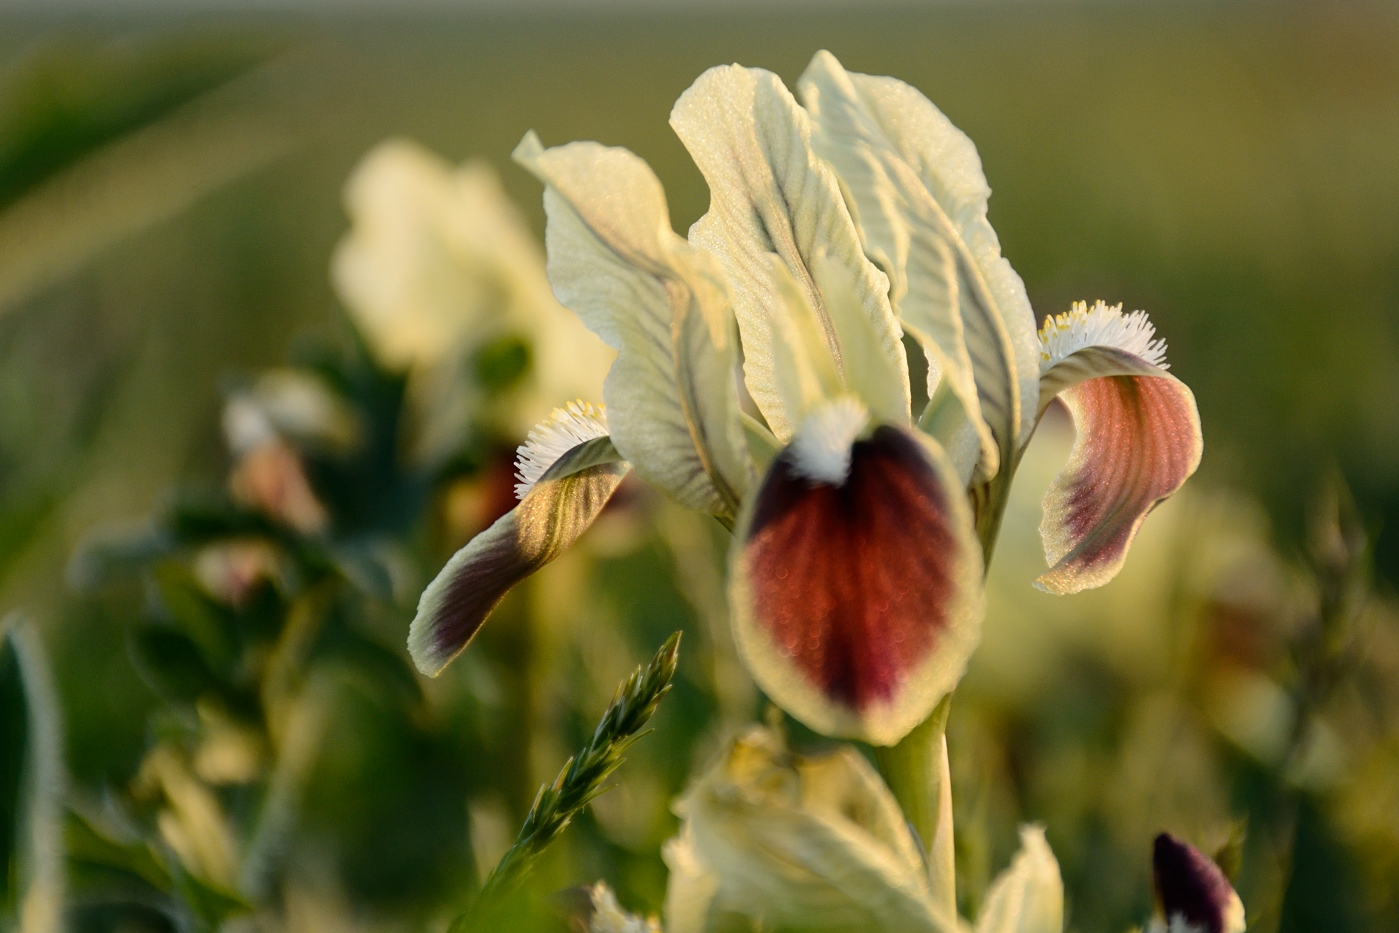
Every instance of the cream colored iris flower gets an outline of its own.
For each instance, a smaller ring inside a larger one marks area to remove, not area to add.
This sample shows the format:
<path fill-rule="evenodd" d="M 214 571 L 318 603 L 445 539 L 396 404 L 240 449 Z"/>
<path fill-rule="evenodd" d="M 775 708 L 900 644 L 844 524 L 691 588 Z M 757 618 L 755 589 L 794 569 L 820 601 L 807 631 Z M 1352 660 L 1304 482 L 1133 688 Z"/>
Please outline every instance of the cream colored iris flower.
<path fill-rule="evenodd" d="M 663 924 L 627 913 L 604 884 L 593 887 L 589 933 L 701 933 L 734 929 L 938 933 L 1063 933 L 1064 895 L 1060 870 L 1041 826 L 1022 826 L 1020 851 L 990 885 L 974 925 L 957 916 L 949 898 L 932 888 L 923 855 L 892 795 L 865 758 L 847 745 L 816 757 L 793 754 L 777 731 L 754 727 L 733 742 L 717 764 L 693 783 L 675 807 L 683 825 L 663 852 L 669 871 Z M 1155 841 L 1152 856 L 1156 907 L 1147 933 L 1242 933 L 1246 928 L 1243 904 L 1218 866 L 1196 849 L 1164 832 Z"/>
<path fill-rule="evenodd" d="M 514 157 L 545 184 L 549 279 L 559 300 L 619 354 L 602 390 L 607 412 L 583 421 L 563 410 L 540 431 L 551 446 L 522 450 L 521 506 L 458 553 L 423 595 L 409 645 L 420 670 L 434 674 L 461 650 L 507 589 L 571 543 L 598 513 L 627 468 L 686 506 L 711 514 L 734 530 L 730 593 L 736 641 L 755 680 L 776 703 L 817 731 L 889 746 L 912 730 L 957 683 L 980 635 L 984 558 L 994 543 L 1010 481 L 1043 411 L 1058 396 L 1074 415 L 1079 437 L 1068 467 L 1048 493 L 1042 532 L 1050 568 L 1038 585 L 1065 594 L 1110 580 L 1145 515 L 1194 471 L 1201 449 L 1198 415 L 1190 391 L 1165 371 L 1164 350 L 1144 316 L 1101 305 L 1076 307 L 1038 332 L 1023 284 L 1003 256 L 986 214 L 989 192 L 974 145 L 918 91 L 898 80 L 849 73 L 822 51 L 798 83 L 801 102 L 770 72 L 733 65 L 709 69 L 677 100 L 670 121 L 710 186 L 710 208 L 684 238 L 671 230 L 663 188 L 644 161 L 627 151 L 584 141 L 547 149 L 530 133 Z M 927 356 L 927 405 L 914 412 L 905 338 Z M 738 377 L 757 410 L 741 409 Z"/>
<path fill-rule="evenodd" d="M 362 159 L 345 187 L 345 206 L 353 225 L 333 255 L 332 277 L 337 291 L 379 362 L 392 370 L 410 372 L 426 391 L 445 369 L 455 374 L 468 354 L 505 335 L 526 338 L 533 352 L 529 391 L 517 399 L 519 431 L 543 418 L 560 400 L 597 393 L 612 357 L 603 345 L 554 298 L 544 272 L 544 256 L 523 217 L 507 197 L 493 168 L 481 161 L 454 166 L 416 143 L 396 138 L 379 144 Z M 461 387 L 452 382 L 445 391 L 460 393 Z"/>
<path fill-rule="evenodd" d="M 696 933 L 733 928 L 730 921 L 739 916 L 758 929 L 908 933 L 952 933 L 968 927 L 933 893 L 920 850 L 894 798 L 872 767 L 850 746 L 811 757 L 790 753 L 779 733 L 755 727 L 734 741 L 717 765 L 695 781 L 675 807 L 683 822 L 679 833 L 663 851 L 669 869 L 664 928 L 668 933 Z M 1058 865 L 1039 827 L 1024 827 L 1020 852 L 992 885 L 974 929 L 978 933 L 1062 933 L 1063 895 Z M 595 887 L 591 933 L 641 929 L 638 919 L 621 911 L 605 886 Z"/>

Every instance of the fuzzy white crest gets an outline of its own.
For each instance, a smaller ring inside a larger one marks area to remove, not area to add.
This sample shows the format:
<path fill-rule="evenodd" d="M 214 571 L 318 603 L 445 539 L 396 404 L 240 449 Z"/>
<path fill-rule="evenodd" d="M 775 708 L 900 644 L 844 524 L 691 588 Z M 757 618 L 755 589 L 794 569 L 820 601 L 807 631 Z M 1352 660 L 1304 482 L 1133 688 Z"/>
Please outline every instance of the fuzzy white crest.
<path fill-rule="evenodd" d="M 1111 347 L 1133 355 L 1161 369 L 1170 369 L 1165 360 L 1166 342 L 1155 338 L 1155 329 L 1145 312 L 1140 310 L 1124 315 L 1121 303 L 1110 307 L 1099 299 L 1090 310 L 1086 302 L 1075 302 L 1070 312 L 1053 316 L 1046 320 L 1039 336 L 1041 347 L 1041 374 L 1078 350 L 1094 346 Z"/>
<path fill-rule="evenodd" d="M 533 486 L 556 461 L 574 447 L 609 433 L 604 405 L 575 400 L 563 407 L 554 409 L 552 413 L 529 432 L 525 443 L 518 448 L 516 464 L 516 477 L 518 481 L 515 490 L 518 499 L 523 499 Z"/>
<path fill-rule="evenodd" d="M 791 445 L 793 456 L 792 463 L 794 471 L 815 483 L 842 485 L 845 481 L 850 470 L 852 444 L 869 423 L 870 417 L 868 409 L 855 398 L 845 397 L 823 405 L 808 415 L 793 438 Z"/>

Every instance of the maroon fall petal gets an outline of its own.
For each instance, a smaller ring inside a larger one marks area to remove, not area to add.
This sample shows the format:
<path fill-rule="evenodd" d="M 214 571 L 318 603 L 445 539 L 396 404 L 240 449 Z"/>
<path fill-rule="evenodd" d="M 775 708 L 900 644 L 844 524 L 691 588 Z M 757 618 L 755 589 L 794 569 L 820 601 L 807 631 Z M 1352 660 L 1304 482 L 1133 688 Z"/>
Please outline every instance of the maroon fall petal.
<path fill-rule="evenodd" d="M 896 703 L 916 673 L 939 648 L 956 620 L 959 591 L 966 573 L 968 533 L 956 524 L 969 519 L 950 504 L 948 491 L 920 442 L 898 428 L 881 426 L 868 439 L 853 443 L 848 477 L 841 486 L 813 482 L 794 471 L 791 450 L 776 459 L 758 493 L 741 556 L 755 626 L 807 684 L 833 704 L 862 716 L 875 707 Z M 769 692 L 774 678 L 758 677 Z M 954 659 L 957 677 L 966 659 Z"/>
<path fill-rule="evenodd" d="M 1178 490 L 1199 464 L 1202 448 L 1199 418 L 1193 395 L 1183 383 L 1165 374 L 1158 376 L 1116 376 L 1091 379 L 1072 386 L 1059 395 L 1073 414 L 1077 437 L 1069 463 L 1046 496 L 1041 533 L 1050 570 L 1036 581 L 1040 588 L 1063 595 L 1104 584 L 1116 574 L 1139 527 L 1152 508 Z"/>
<path fill-rule="evenodd" d="M 1158 905 L 1167 923 L 1180 916 L 1191 926 L 1209 933 L 1230 933 L 1232 912 L 1238 899 L 1230 883 L 1215 863 L 1191 846 L 1164 832 L 1155 839 L 1153 858 L 1154 878 Z"/>
<path fill-rule="evenodd" d="M 410 627 L 408 649 L 420 671 L 434 677 L 467 646 L 486 619 L 511 589 L 570 547 L 602 511 L 631 467 L 623 461 L 598 463 L 569 476 L 541 479 L 519 504 L 457 552 L 422 594 L 417 614 Z"/>

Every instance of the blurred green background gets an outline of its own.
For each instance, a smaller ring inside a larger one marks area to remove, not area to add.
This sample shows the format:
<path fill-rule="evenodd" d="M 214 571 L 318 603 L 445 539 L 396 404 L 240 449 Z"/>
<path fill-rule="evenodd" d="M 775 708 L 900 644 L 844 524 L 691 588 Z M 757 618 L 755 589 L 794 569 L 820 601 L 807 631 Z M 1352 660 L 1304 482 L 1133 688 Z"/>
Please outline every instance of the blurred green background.
<path fill-rule="evenodd" d="M 924 90 L 977 144 L 993 189 L 991 220 L 1041 316 L 1096 297 L 1147 309 L 1170 346 L 1171 369 L 1197 392 L 1208 444 L 1197 485 L 1243 505 L 1181 507 L 1210 517 L 1172 526 L 1186 552 L 1248 529 L 1250 546 L 1295 564 L 1322 478 L 1340 471 L 1372 530 L 1379 590 L 1399 581 L 1399 13 L 1391 4 L 948 4 L 920 7 L 567 10 L 214 14 L 0 11 L 0 610 L 25 609 L 46 631 L 66 708 L 69 764 L 76 785 L 93 794 L 131 781 L 148 749 L 155 696 L 131 668 L 124 623 L 142 596 L 74 597 L 63 582 L 71 553 L 94 529 L 135 521 L 163 506 L 175 485 L 218 487 L 228 464 L 218 425 L 227 380 L 280 362 L 298 340 L 345 341 L 348 327 L 328 280 L 329 255 L 346 228 L 340 189 L 362 154 L 385 136 L 410 136 L 453 160 L 486 158 L 542 234 L 539 188 L 507 156 L 531 128 L 549 145 L 586 138 L 629 147 L 647 159 L 665 183 L 676 228 L 683 231 L 707 206 L 703 181 L 665 122 L 672 102 L 706 66 L 731 61 L 770 68 L 792 83 L 816 49 L 829 48 L 852 70 L 894 75 Z M 1118 929 L 1145 916 L 1145 854 L 1112 896 L 1093 893 L 1119 852 L 1065 808 L 1073 776 L 1095 782 L 1094 741 L 1120 763 L 1132 715 L 1156 691 L 1188 700 L 1197 657 L 1166 638 L 1118 667 L 1081 646 L 1054 656 L 1059 667 L 1030 680 L 1054 699 L 1031 716 L 1025 689 L 997 686 L 1017 676 L 996 616 L 1035 618 L 1040 603 L 994 602 L 986 642 L 953 723 L 966 737 L 967 799 L 985 808 L 987 853 L 966 857 L 1003 865 L 1017 819 L 1044 819 L 1065 868 L 1078 930 Z M 361 854 L 338 882 L 388 916 L 417 898 L 416 917 L 453 898 L 453 853 L 471 862 L 462 792 L 481 784 L 469 743 L 450 740 L 450 718 L 395 747 L 382 738 L 402 731 L 382 705 L 361 713 L 393 720 L 328 765 L 346 800 L 323 796 L 308 821 L 362 821 Z M 657 815 L 638 822 L 616 812 L 588 831 L 613 848 L 587 848 L 548 877 L 560 886 L 607 875 L 636 906 L 656 908 L 664 878 L 655 847 L 673 828 L 664 803 L 715 742 L 714 686 L 697 666 L 663 713 L 650 764 L 621 772 L 626 804 Z M 618 645 L 617 676 L 706 611 L 674 564 L 676 534 L 708 553 L 708 530 L 671 527 L 582 570 Z M 1299 850 L 1296 930 L 1399 930 L 1390 863 L 1331 827 L 1323 807 L 1298 830 L 1317 837 Z M 514 797 L 487 807 L 512 833 L 524 806 L 598 714 L 615 677 L 586 697 L 536 699 L 556 736 L 534 751 Z M 1045 611 L 1116 620 L 1130 643 L 1134 615 L 1210 626 L 1203 595 L 1174 616 L 1156 605 L 1176 591 L 1144 584 L 1146 596 Z M 1251 812 L 1249 767 L 1224 757 L 1221 814 Z M 1357 808 L 1398 838 L 1399 796 L 1391 787 Z M 400 653 L 408 609 L 397 604 L 373 628 L 386 651 Z M 405 819 L 409 856 L 398 863 L 373 847 Z M 990 759 L 1013 800 L 981 800 L 978 788 Z M 1384 713 L 1373 730 L 1392 771 L 1395 719 Z M 1188 751 L 1164 741 L 1159 770 L 1190 769 Z M 1177 579 L 1179 563 L 1164 557 L 1139 572 Z M 371 779 L 371 763 L 393 757 L 417 762 Z M 524 650 L 504 636 L 485 650 L 504 660 Z M 573 632 L 556 652 L 571 658 L 588 638 Z M 1246 563 L 1229 584 L 1243 586 L 1262 572 Z M 364 793 L 390 801 L 366 814 Z M 451 839 L 419 839 L 431 826 Z"/>

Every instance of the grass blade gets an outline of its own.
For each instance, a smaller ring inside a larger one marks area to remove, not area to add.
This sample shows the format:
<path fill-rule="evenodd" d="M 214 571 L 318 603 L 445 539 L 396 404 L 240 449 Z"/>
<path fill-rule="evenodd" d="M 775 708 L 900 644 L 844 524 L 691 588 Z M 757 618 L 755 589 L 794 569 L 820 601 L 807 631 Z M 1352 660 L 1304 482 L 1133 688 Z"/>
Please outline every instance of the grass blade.
<path fill-rule="evenodd" d="M 450 933 L 466 933 L 484 923 L 501 903 L 523 883 L 545 849 L 555 840 L 587 804 L 609 788 L 603 784 L 623 761 L 622 755 L 636 740 L 670 687 L 676 667 L 681 633 L 673 633 L 647 665 L 638 668 L 619 688 L 587 745 L 565 764 L 553 782 L 541 787 L 517 838 L 487 878 L 470 909 L 453 923 Z"/>

